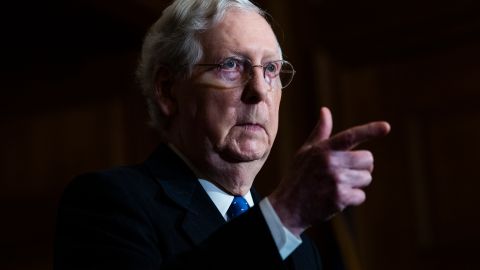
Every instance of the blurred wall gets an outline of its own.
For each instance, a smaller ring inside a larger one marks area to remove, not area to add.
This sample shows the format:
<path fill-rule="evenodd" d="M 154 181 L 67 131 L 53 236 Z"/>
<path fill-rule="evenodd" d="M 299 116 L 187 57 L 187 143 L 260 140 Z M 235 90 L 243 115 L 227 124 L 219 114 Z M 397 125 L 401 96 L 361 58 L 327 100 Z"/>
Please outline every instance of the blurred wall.
<path fill-rule="evenodd" d="M 339 255 L 345 258 L 345 269 L 479 269 L 480 265 L 475 259 L 476 243 L 480 241 L 480 216 L 476 206 L 480 201 L 476 191 L 480 188 L 475 169 L 479 163 L 480 111 L 480 19 L 477 15 L 480 9 L 474 1 L 357 1 L 308 0 L 302 1 L 257 1 L 273 15 L 275 27 L 287 58 L 298 69 L 294 82 L 283 94 L 280 129 L 271 157 L 256 181 L 257 188 L 266 195 L 272 190 L 288 167 L 293 155 L 315 124 L 320 106 L 329 106 L 333 113 L 335 131 L 373 120 L 389 120 L 392 125 L 392 133 L 384 139 L 361 146 L 373 151 L 376 159 L 373 185 L 367 189 L 367 202 L 308 232 L 315 238 L 329 268 L 337 267 Z M 63 189 L 73 176 L 82 172 L 142 161 L 156 145 L 155 134 L 146 126 L 147 118 L 145 105 L 134 80 L 134 71 L 143 34 L 169 1 L 54 1 L 45 2 L 25 1 L 3 7 L 0 114 L 0 201 L 0 269 L 51 269 L 52 245 L 57 203 Z"/>

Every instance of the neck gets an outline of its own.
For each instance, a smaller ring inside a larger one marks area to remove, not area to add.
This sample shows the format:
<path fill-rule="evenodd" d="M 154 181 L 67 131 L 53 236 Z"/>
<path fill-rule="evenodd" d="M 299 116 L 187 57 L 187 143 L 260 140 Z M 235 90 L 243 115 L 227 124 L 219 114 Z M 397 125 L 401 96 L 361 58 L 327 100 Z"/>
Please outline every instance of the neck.
<path fill-rule="evenodd" d="M 251 188 L 256 176 L 263 164 L 263 162 L 258 161 L 254 161 L 234 163 L 230 163 L 218 158 L 218 160 L 214 160 L 212 163 L 206 162 L 205 179 L 210 180 L 223 190 L 233 195 L 245 195 Z"/>
<path fill-rule="evenodd" d="M 224 159 L 217 153 L 213 152 L 209 152 L 208 154 L 201 154 L 189 151 L 177 146 L 170 142 L 169 145 L 185 162 L 194 172 L 198 178 L 204 179 L 211 182 L 221 189 L 230 194 L 235 195 L 245 195 L 251 188 L 254 180 L 264 163 L 266 158 L 245 162 L 231 162 Z"/>

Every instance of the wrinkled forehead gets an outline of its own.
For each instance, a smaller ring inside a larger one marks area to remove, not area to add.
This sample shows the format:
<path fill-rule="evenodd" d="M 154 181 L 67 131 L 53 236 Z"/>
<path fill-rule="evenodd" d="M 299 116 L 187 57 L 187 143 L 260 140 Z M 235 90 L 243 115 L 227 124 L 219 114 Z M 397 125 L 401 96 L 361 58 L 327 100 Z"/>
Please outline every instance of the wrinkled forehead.
<path fill-rule="evenodd" d="M 227 57 L 233 55 L 238 55 L 249 59 L 254 62 L 266 60 L 277 60 L 282 59 L 281 50 L 277 39 L 270 25 L 263 16 L 255 12 L 232 8 L 226 12 L 223 18 L 208 30 L 200 34 L 200 38 L 204 52 L 203 59 L 212 61 L 219 60 L 223 57 Z"/>

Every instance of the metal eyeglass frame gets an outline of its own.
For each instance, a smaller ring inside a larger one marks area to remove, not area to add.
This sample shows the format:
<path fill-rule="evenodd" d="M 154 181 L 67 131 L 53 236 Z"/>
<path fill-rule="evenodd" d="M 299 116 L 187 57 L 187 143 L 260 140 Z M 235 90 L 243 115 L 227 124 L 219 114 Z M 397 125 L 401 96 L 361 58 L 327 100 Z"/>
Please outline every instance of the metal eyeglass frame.
<path fill-rule="evenodd" d="M 216 67 L 221 69 L 227 60 L 233 59 L 234 60 L 239 61 L 246 67 L 245 63 L 248 63 L 248 67 L 250 67 L 248 71 L 248 77 L 242 83 L 242 84 L 246 84 L 247 83 L 252 79 L 253 69 L 255 67 L 261 67 L 263 71 L 263 76 L 265 80 L 266 76 L 265 74 L 267 66 L 272 63 L 281 62 L 281 66 L 282 68 L 285 64 L 290 66 L 292 70 L 287 70 L 282 72 L 282 69 L 276 74 L 274 78 L 278 76 L 281 76 L 280 73 L 286 73 L 291 74 L 291 76 L 287 83 L 282 85 L 281 89 L 288 87 L 293 80 L 294 76 L 296 72 L 292 64 L 289 62 L 285 60 L 280 60 L 270 61 L 262 65 L 261 64 L 257 65 L 253 65 L 253 63 L 248 59 L 241 59 L 233 57 L 230 57 L 223 60 L 222 63 L 213 64 L 205 63 L 196 64 L 196 66 Z"/>

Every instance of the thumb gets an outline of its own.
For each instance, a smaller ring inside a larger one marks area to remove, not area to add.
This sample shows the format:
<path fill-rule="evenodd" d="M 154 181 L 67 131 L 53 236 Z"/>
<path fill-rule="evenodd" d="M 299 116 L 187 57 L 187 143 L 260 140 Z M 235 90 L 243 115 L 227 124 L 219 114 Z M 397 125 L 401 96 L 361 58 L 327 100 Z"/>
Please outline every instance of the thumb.
<path fill-rule="evenodd" d="M 330 137 L 332 130 L 332 116 L 330 110 L 326 107 L 322 107 L 320 111 L 319 119 L 317 123 L 308 140 L 311 144 L 315 144 L 327 139 Z"/>

